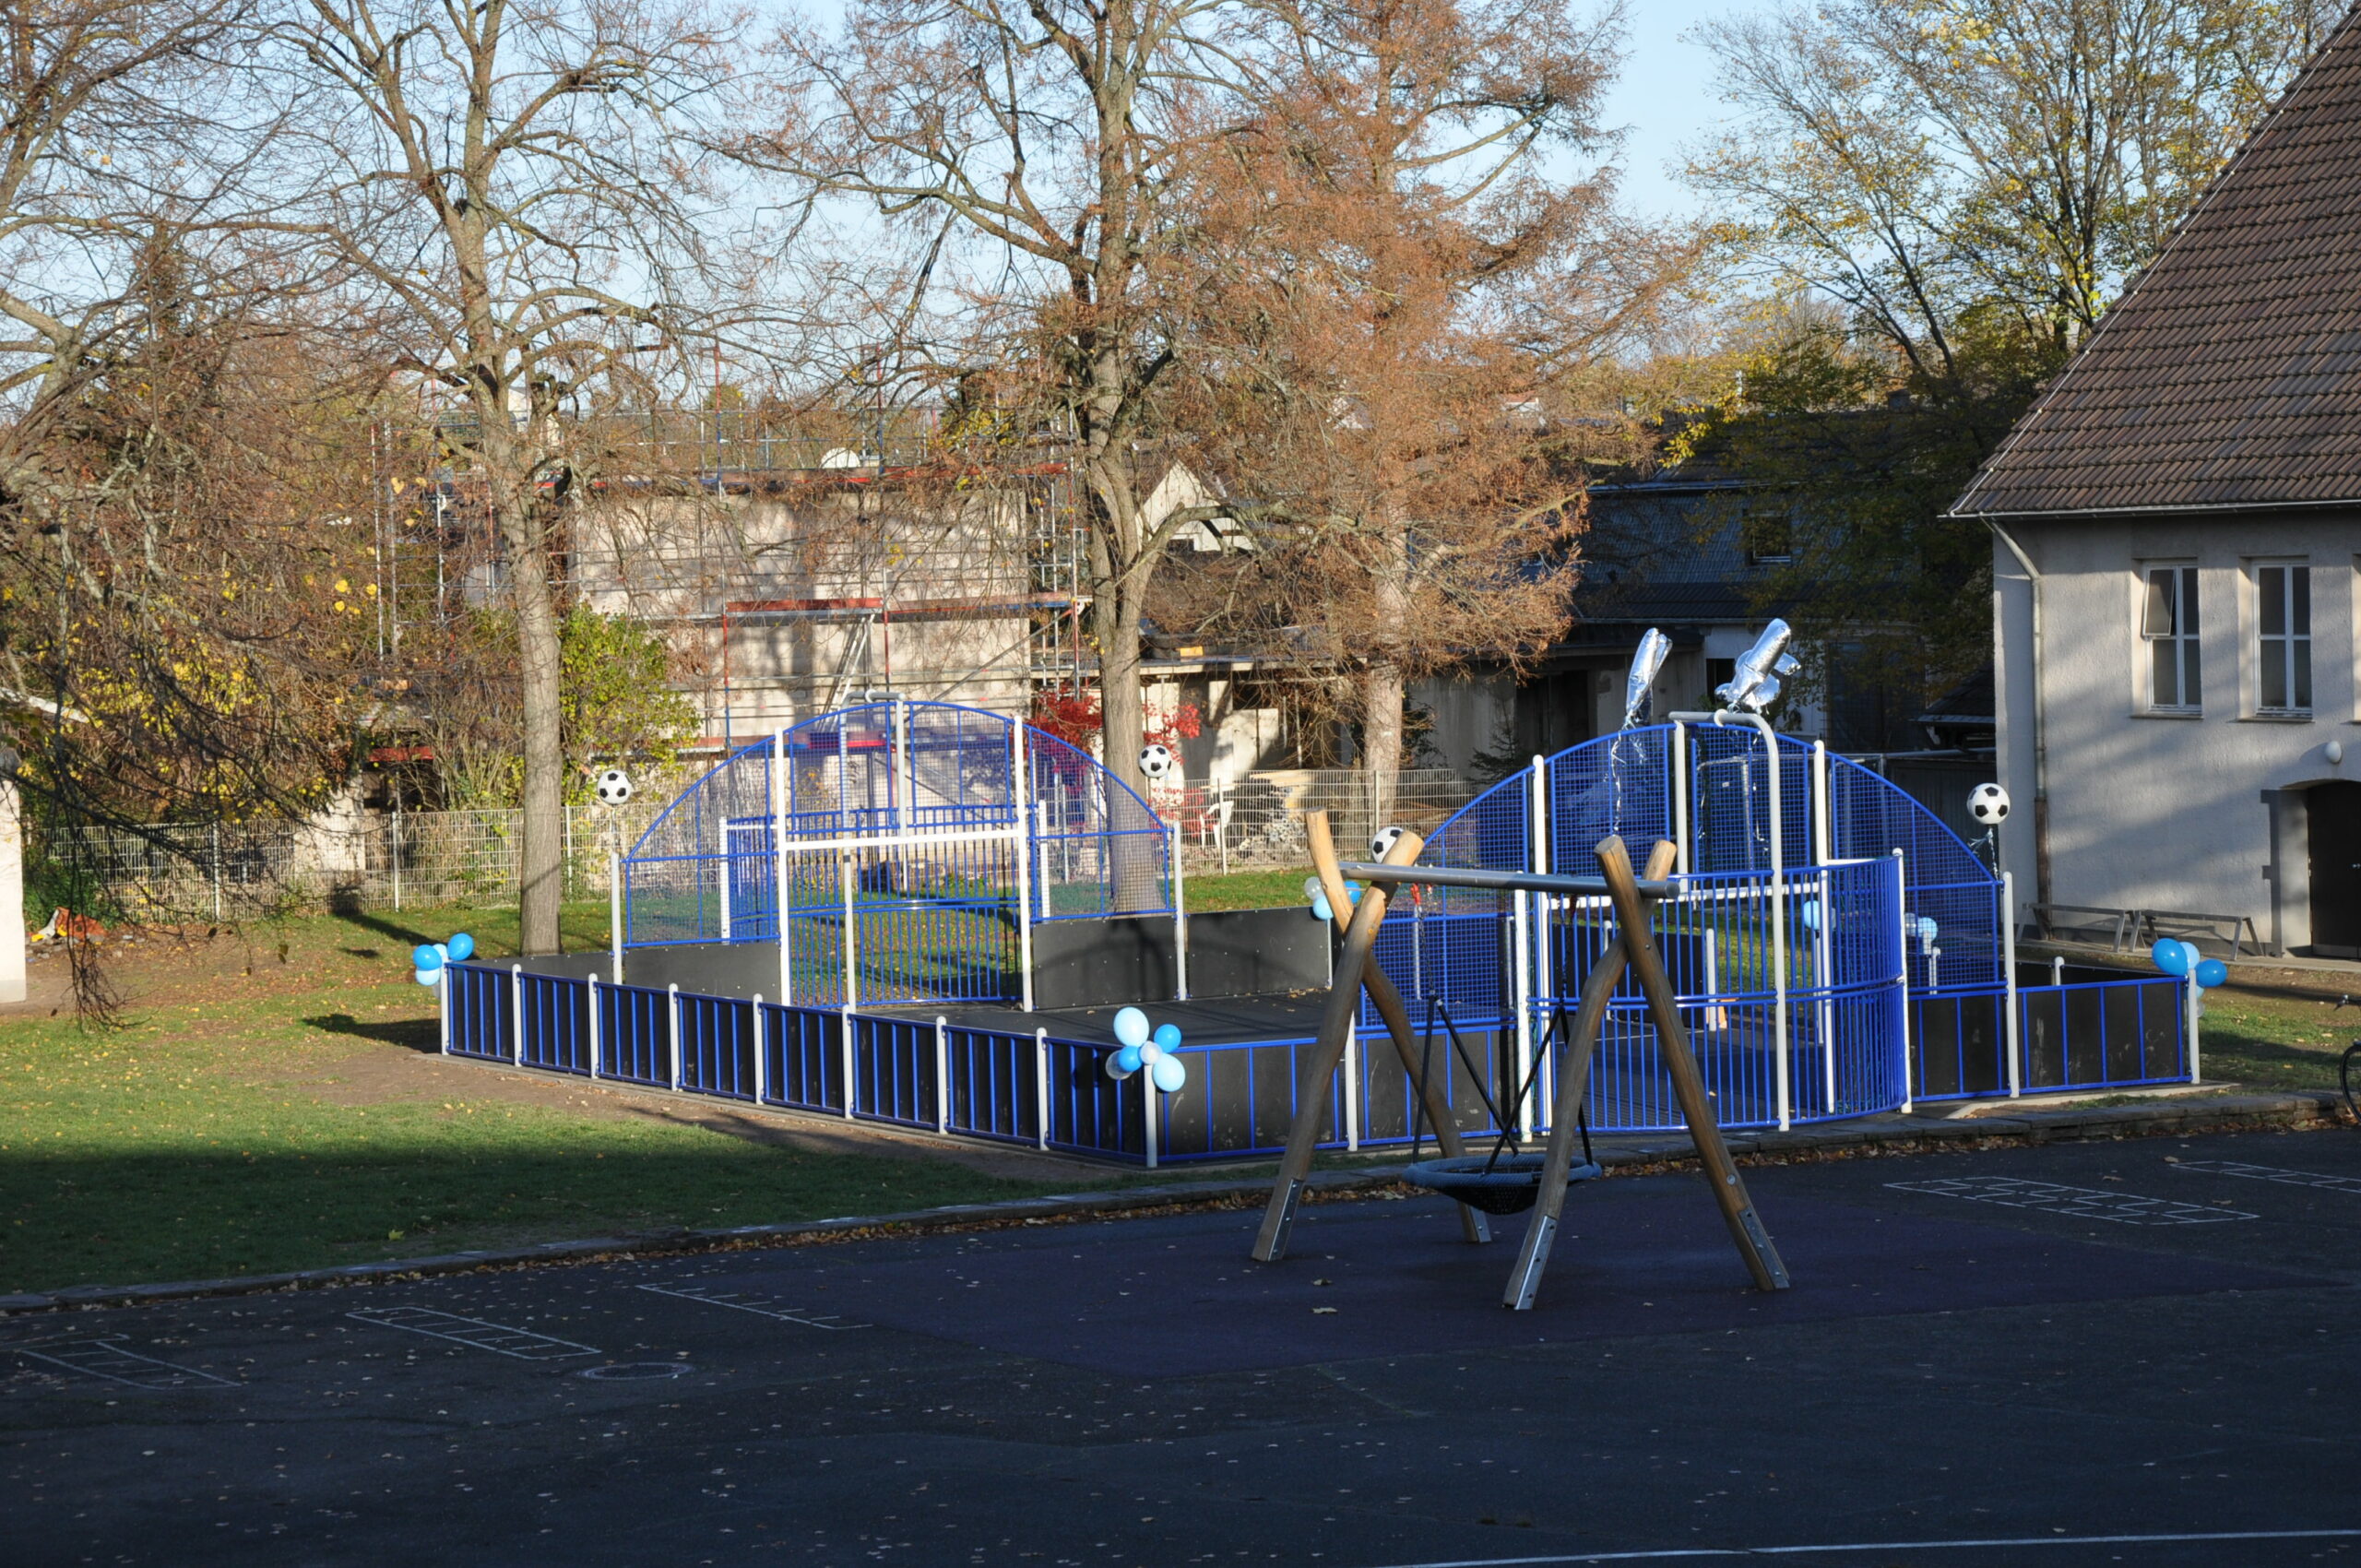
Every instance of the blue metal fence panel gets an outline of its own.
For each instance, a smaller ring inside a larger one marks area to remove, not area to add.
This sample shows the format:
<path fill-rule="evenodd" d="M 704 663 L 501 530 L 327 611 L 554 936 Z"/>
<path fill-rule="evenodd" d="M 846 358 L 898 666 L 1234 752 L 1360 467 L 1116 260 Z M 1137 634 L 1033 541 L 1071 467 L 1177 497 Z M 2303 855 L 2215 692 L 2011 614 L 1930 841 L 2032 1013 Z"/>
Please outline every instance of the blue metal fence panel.
<path fill-rule="evenodd" d="M 516 1039 L 512 988 L 508 972 L 485 964 L 454 963 L 445 965 L 449 1022 L 449 1053 L 485 1060 L 513 1061 Z"/>
<path fill-rule="evenodd" d="M 512 988 L 521 995 L 524 1010 L 519 1036 L 519 1064 L 587 1076 L 590 1072 L 590 987 L 587 980 L 543 974 L 525 973 L 512 976 Z"/>
<path fill-rule="evenodd" d="M 601 983 L 597 989 L 601 1050 L 601 1075 L 649 1087 L 669 1087 L 672 1080 L 672 1007 L 670 992 L 660 989 Z"/>
<path fill-rule="evenodd" d="M 836 1012 L 765 1003 L 761 1009 L 765 1065 L 765 1103 L 801 1110 L 841 1113 L 845 1105 L 843 1016 Z"/>

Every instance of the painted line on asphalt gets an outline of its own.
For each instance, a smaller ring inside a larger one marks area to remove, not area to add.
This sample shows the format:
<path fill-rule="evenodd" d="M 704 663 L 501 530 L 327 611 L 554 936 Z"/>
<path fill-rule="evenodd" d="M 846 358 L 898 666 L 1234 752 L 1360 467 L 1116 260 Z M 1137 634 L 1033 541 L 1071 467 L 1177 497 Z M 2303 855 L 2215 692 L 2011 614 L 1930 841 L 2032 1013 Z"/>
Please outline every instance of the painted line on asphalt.
<path fill-rule="evenodd" d="M 641 1284 L 636 1289 L 719 1306 L 828 1331 L 860 1329 L 872 1324 L 844 1321 L 838 1314 L 816 1313 L 786 1303 L 767 1293 L 720 1290 L 691 1283 L 672 1285 Z"/>
<path fill-rule="evenodd" d="M 1805 1544 L 1733 1548 L 1690 1548 L 1439 1561 L 1387 1565 L 1391 1568 L 1524 1568 L 1527 1565 L 1569 1564 L 1657 1560 L 1961 1550 L 1988 1550 L 2054 1546 L 2130 1545 L 2218 1542 L 2249 1542 L 2361 1538 L 2361 1527 L 2299 1530 L 2163 1533 L 1983 1538 L 1979 1539 Z"/>
<path fill-rule="evenodd" d="M 127 1350 L 120 1337 L 105 1339 L 38 1341 L 8 1347 L 15 1354 L 73 1372 L 142 1389 L 154 1391 L 208 1386 L 236 1386 L 235 1381 Z"/>
<path fill-rule="evenodd" d="M 356 1310 L 345 1315 L 356 1321 L 427 1336 L 516 1359 L 539 1360 L 599 1354 L 596 1348 L 527 1330 L 420 1307 L 390 1307 Z"/>
<path fill-rule="evenodd" d="M 2256 1165 L 2234 1160 L 2179 1160 L 2172 1165 L 2175 1170 L 2265 1181 L 2325 1190 L 2361 1194 L 2361 1178 Z"/>
<path fill-rule="evenodd" d="M 2248 1212 L 2117 1192 L 2004 1177 L 1967 1177 L 1885 1183 L 1892 1190 L 1926 1194 L 2053 1213 L 2065 1217 L 2146 1226 L 2196 1225 L 2255 1219 L 2259 1217 Z"/>

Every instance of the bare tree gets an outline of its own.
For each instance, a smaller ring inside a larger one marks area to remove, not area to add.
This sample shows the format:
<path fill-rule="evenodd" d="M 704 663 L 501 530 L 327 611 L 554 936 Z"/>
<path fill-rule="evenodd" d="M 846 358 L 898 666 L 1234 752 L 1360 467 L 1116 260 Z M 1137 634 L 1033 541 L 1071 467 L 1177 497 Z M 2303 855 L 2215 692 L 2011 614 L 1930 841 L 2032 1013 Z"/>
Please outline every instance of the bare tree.
<path fill-rule="evenodd" d="M 1181 349 L 1172 335 L 1171 298 L 1190 271 L 1191 215 L 1180 199 L 1190 166 L 1212 145 L 1254 74 L 1228 48 L 1244 11 L 1229 0 L 853 0 L 836 36 L 793 28 L 780 41 L 792 79 L 771 126 L 730 144 L 741 159 L 792 176 L 812 201 L 851 198 L 914 242 L 922 258 L 915 286 L 956 298 L 969 312 L 966 339 L 998 361 L 1009 430 L 997 436 L 1004 449 L 1062 448 L 1088 528 L 1089 633 L 1098 659 L 1107 765 L 1135 785 L 1145 716 L 1138 679 L 1144 612 L 1164 547 L 1194 516 L 1187 508 L 1155 516 L 1147 505 L 1167 464 L 1142 449 L 1158 432 L 1157 407 Z"/>
<path fill-rule="evenodd" d="M 325 247 L 358 290 L 397 309 L 383 354 L 442 386 L 452 399 L 455 435 L 481 478 L 516 629 L 523 756 L 520 911 L 527 950 L 552 951 L 559 945 L 564 773 L 561 636 L 567 493 L 578 476 L 562 417 L 655 378 L 647 355 L 677 354 L 698 332 L 714 329 L 715 258 L 698 204 L 721 202 L 696 149 L 703 119 L 714 110 L 739 58 L 733 18 L 659 0 L 291 0 L 287 30 L 313 79 L 329 89 L 314 125 L 315 215 L 297 226 Z"/>

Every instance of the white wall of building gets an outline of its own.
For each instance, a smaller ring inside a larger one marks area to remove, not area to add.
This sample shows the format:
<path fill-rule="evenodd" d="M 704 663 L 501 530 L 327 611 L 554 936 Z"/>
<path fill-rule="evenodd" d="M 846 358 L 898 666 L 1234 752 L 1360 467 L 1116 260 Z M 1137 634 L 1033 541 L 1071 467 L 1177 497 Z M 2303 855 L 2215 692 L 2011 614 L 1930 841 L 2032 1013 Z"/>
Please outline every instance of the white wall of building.
<path fill-rule="evenodd" d="M 2355 674 L 2356 552 L 2361 550 L 2361 514 L 2325 511 L 2261 517 L 2019 522 L 2009 529 L 2041 574 L 2042 639 L 2036 693 L 2031 585 L 2013 555 L 1995 540 L 1995 612 L 2000 776 L 2018 805 L 2002 833 L 2003 853 L 2026 902 L 2035 897 L 2035 714 L 2046 731 L 2051 897 L 2055 903 L 2251 915 L 2263 940 L 2300 948 L 2311 940 L 2303 790 L 2324 780 L 2361 779 L 2361 757 L 2330 763 L 2326 748 L 2361 742 L 2361 695 Z M 2148 712 L 2148 644 L 2140 632 L 2143 567 L 2180 562 L 2198 567 L 2202 711 L 2191 717 Z M 2260 656 L 2255 566 L 2275 559 L 2310 565 L 2312 707 L 2308 719 L 2258 713 Z"/>

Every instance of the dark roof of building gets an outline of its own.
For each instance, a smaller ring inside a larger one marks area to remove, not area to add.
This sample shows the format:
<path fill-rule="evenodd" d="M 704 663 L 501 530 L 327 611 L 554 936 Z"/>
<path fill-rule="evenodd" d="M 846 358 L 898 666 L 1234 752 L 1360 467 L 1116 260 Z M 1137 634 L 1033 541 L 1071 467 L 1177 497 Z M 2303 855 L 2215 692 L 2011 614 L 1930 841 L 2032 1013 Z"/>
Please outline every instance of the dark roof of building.
<path fill-rule="evenodd" d="M 1953 505 L 1953 515 L 1995 517 L 2162 510 L 2262 508 L 2361 501 L 2361 9 L 2346 17 L 2149 267 Z"/>

